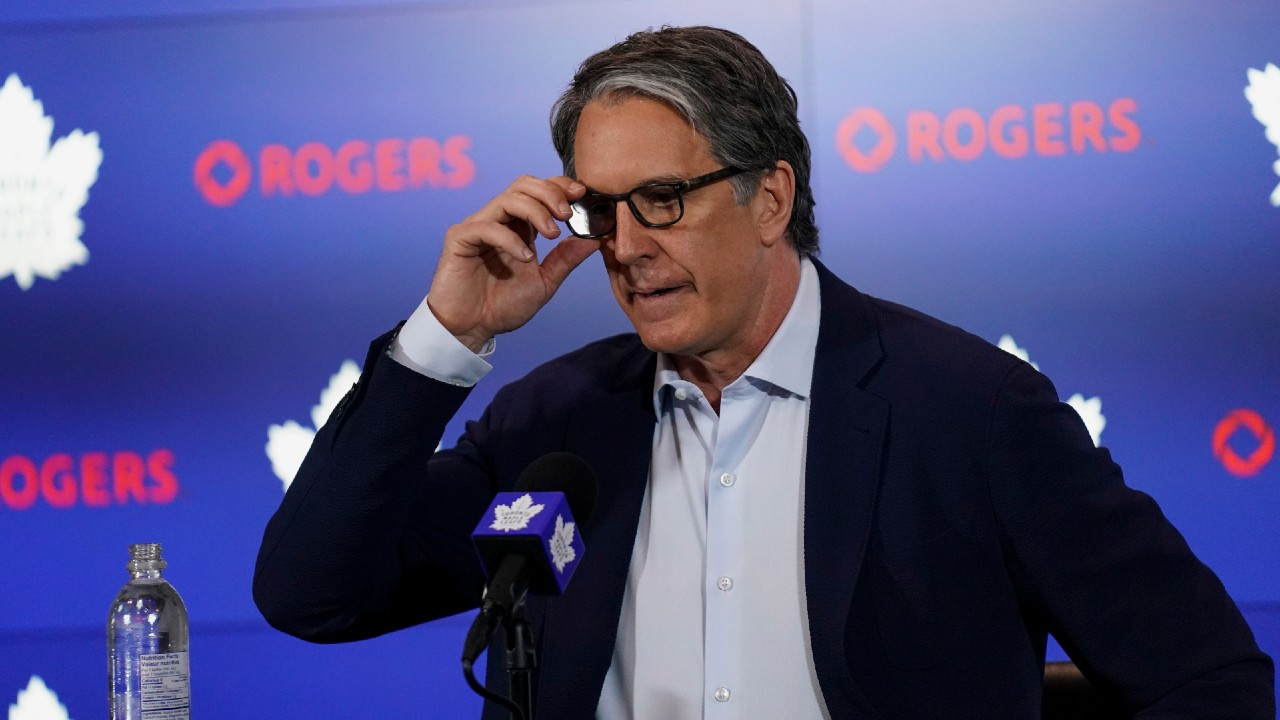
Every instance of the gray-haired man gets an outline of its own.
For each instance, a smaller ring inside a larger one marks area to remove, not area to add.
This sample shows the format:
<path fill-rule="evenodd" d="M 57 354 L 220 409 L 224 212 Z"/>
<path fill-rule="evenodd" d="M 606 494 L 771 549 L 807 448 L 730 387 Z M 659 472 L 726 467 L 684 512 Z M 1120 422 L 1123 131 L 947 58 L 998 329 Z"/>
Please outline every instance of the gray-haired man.
<path fill-rule="evenodd" d="M 507 490 L 530 460 L 559 449 L 582 455 L 603 480 L 595 513 L 584 532 L 589 548 L 566 595 L 553 601 L 530 598 L 527 611 L 541 646 L 537 714 L 553 718 L 1039 717 L 1046 632 L 1052 631 L 1093 680 L 1127 709 L 1149 717 L 1274 717 L 1273 669 L 1215 576 L 1198 562 L 1149 497 L 1127 488 L 1107 451 L 1095 448 L 1078 417 L 1031 366 L 952 326 L 854 290 L 817 263 L 808 146 L 797 121 L 795 95 L 754 46 L 727 30 L 693 27 L 642 32 L 586 60 L 553 111 L 552 133 L 566 176 L 545 179 L 525 176 L 449 231 L 426 301 L 400 330 L 374 342 L 360 383 L 327 423 L 266 532 L 254 592 L 267 620 L 288 632 L 320 642 L 368 637 L 476 606 L 485 583 L 466 536 L 496 491 Z M 449 420 L 486 370 L 495 336 L 520 328 L 550 299 L 570 272 L 597 250 L 635 334 L 609 338 L 555 359 L 504 389 L 453 449 L 431 453 Z M 559 220 L 573 232 L 536 260 L 534 239 L 560 237 Z M 489 683 L 503 687 L 501 663 L 491 662 Z"/>

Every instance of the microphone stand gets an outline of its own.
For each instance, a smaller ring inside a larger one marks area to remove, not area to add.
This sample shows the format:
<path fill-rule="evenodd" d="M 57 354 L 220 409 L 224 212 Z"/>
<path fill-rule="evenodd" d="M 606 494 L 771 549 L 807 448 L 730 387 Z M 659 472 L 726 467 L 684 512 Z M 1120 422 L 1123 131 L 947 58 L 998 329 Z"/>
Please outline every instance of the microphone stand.
<path fill-rule="evenodd" d="M 534 720 L 533 705 L 532 671 L 537 666 L 535 645 L 531 629 L 524 616 L 524 603 L 520 602 L 505 623 L 507 647 L 505 657 L 509 678 L 510 699 L 519 707 L 523 714 L 524 720 Z"/>

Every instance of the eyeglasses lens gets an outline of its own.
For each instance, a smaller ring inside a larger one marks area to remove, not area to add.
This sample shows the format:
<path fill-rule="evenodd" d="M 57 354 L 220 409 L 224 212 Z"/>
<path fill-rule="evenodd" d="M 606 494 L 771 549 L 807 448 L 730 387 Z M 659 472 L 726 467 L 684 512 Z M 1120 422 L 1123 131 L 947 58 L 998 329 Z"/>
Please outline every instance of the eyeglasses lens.
<path fill-rule="evenodd" d="M 668 185 L 656 185 L 638 189 L 632 193 L 630 198 L 633 205 L 644 219 L 646 223 L 652 226 L 659 226 L 673 223 L 679 219 L 681 214 L 681 207 L 680 196 L 676 189 Z"/>
<path fill-rule="evenodd" d="M 579 235 L 593 237 L 607 234 L 613 230 L 615 222 L 615 214 L 616 204 L 607 198 L 596 196 L 588 195 L 570 205 L 572 213 L 567 223 L 571 231 Z"/>

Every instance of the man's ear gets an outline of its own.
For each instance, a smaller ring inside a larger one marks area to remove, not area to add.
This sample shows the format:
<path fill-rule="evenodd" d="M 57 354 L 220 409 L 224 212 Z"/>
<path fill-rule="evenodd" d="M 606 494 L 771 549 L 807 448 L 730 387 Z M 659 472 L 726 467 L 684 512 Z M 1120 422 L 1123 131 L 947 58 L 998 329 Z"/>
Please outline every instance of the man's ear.
<path fill-rule="evenodd" d="M 794 205 L 795 181 L 794 172 L 789 163 L 783 160 L 778 160 L 774 168 L 762 177 L 756 199 L 761 203 L 758 218 L 761 240 L 767 246 L 771 246 L 784 239 L 791 217 Z"/>

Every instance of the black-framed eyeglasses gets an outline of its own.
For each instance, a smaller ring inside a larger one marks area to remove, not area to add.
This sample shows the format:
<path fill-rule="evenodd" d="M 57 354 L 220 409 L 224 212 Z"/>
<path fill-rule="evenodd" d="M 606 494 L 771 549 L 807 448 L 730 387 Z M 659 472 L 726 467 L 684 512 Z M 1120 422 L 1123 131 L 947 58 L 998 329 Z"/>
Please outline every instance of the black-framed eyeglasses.
<path fill-rule="evenodd" d="M 571 205 L 572 214 L 567 223 L 568 228 L 575 236 L 588 239 L 600 238 L 613 233 L 616 227 L 616 210 L 618 202 L 624 200 L 637 221 L 646 227 L 659 228 L 675 224 L 683 217 L 685 193 L 744 172 L 743 168 L 727 167 L 719 170 L 680 182 L 664 182 L 641 185 L 625 193 L 613 194 L 589 192 Z"/>

